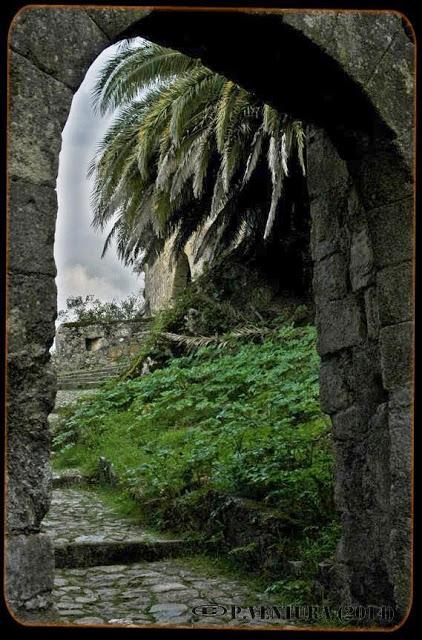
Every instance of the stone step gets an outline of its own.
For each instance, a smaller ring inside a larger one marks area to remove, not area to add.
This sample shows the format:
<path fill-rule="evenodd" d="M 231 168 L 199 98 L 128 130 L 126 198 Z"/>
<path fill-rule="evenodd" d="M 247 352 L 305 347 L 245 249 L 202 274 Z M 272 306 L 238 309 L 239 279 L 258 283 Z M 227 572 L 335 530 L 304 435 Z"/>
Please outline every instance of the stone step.
<path fill-rule="evenodd" d="M 101 384 L 107 381 L 112 379 L 112 377 L 102 377 L 104 378 L 96 377 L 89 378 L 76 379 L 78 378 L 71 379 L 59 380 L 57 382 L 59 389 L 64 385 L 74 384 L 78 385 L 83 384 L 89 384 L 94 383 Z"/>
<path fill-rule="evenodd" d="M 95 536 L 86 536 L 84 541 L 61 544 L 56 543 L 54 549 L 56 568 L 69 568 L 92 567 L 100 565 L 130 564 L 141 561 L 153 561 L 182 555 L 192 549 L 192 542 L 183 539 L 149 541 L 144 538 L 126 540 L 121 542 L 105 540 L 99 540 Z"/>
<path fill-rule="evenodd" d="M 77 389 L 80 385 L 90 385 L 94 384 L 98 385 L 117 377 L 117 373 L 116 376 L 107 375 L 99 376 L 95 376 L 91 375 L 89 376 L 58 378 L 57 381 L 57 385 L 59 389 L 63 389 L 68 388 L 68 385 L 76 386 Z"/>
<path fill-rule="evenodd" d="M 58 388 L 61 390 L 67 390 L 88 389 L 100 387 L 100 383 L 97 381 L 85 381 L 80 382 L 74 381 L 58 383 Z"/>
<path fill-rule="evenodd" d="M 98 375 L 105 376 L 117 374 L 123 369 L 117 369 L 102 371 L 92 370 L 73 372 L 59 373 L 57 377 L 59 378 L 72 377 L 80 377 L 94 375 Z"/>
<path fill-rule="evenodd" d="M 60 371 L 56 372 L 58 376 L 79 375 L 89 373 L 102 372 L 106 373 L 123 370 L 129 363 L 129 362 L 120 365 L 105 365 L 100 367 L 79 369 L 72 369 Z"/>
<path fill-rule="evenodd" d="M 112 373 L 108 372 L 99 373 L 95 372 L 82 374 L 61 375 L 57 377 L 57 381 L 78 380 L 106 379 L 117 376 L 121 373 L 118 370 Z"/>
<path fill-rule="evenodd" d="M 53 473 L 52 479 L 52 483 L 53 489 L 56 489 L 64 487 L 78 486 L 90 484 L 90 478 L 77 470 L 66 470 L 66 471 L 55 473 Z"/>
<path fill-rule="evenodd" d="M 77 389 L 80 385 L 88 385 L 88 387 L 94 384 L 98 386 L 105 383 L 113 378 L 92 378 L 90 379 L 79 379 L 59 381 L 57 383 L 59 389 L 65 389 L 67 386 L 72 385 Z"/>

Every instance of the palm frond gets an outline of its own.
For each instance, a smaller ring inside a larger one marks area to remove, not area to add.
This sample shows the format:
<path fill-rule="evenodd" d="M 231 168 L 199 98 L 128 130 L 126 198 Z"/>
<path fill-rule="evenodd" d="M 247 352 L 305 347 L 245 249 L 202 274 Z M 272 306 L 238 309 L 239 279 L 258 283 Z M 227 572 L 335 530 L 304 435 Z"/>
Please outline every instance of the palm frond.
<path fill-rule="evenodd" d="M 256 131 L 253 138 L 251 146 L 251 150 L 246 163 L 245 171 L 242 182 L 243 187 L 250 179 L 258 163 L 261 154 L 264 137 L 264 128 L 262 124 L 260 125 Z"/>
<path fill-rule="evenodd" d="M 94 107 L 102 114 L 114 109 L 133 100 L 139 92 L 151 85 L 178 77 L 197 67 L 202 66 L 199 60 L 191 58 L 179 52 L 166 48 L 154 43 L 147 43 L 135 49 L 128 48 L 122 51 L 117 55 L 109 60 L 100 71 L 97 81 L 92 92 Z"/>
<path fill-rule="evenodd" d="M 176 344 L 186 349 L 188 353 L 208 346 L 215 345 L 221 348 L 227 348 L 233 340 L 254 340 L 257 338 L 263 339 L 275 332 L 267 327 L 260 327 L 252 325 L 238 328 L 224 335 L 204 336 L 203 335 L 195 336 L 186 335 L 169 332 L 159 332 L 158 337 L 162 339 Z"/>
<path fill-rule="evenodd" d="M 301 122 L 295 120 L 292 125 L 295 137 L 297 148 L 299 162 L 302 170 L 303 176 L 307 175 L 306 174 L 304 155 L 306 138 L 304 129 Z"/>
<path fill-rule="evenodd" d="M 211 71 L 198 60 L 154 43 L 126 41 L 100 71 L 92 95 L 95 107 L 98 112 L 115 111 L 115 117 L 99 144 L 88 168 L 88 176 L 92 182 L 91 201 L 94 227 L 103 230 L 112 223 L 104 245 L 104 254 L 114 238 L 119 257 L 128 264 L 156 259 L 167 238 L 174 234 L 174 256 L 195 233 L 200 239 L 197 255 L 204 251 L 206 241 L 211 254 L 219 255 L 235 249 L 248 250 L 257 234 L 261 235 L 265 223 L 264 240 L 271 235 L 282 195 L 284 177 L 288 175 L 290 157 L 295 153 L 305 176 L 305 134 L 300 122 L 286 117 L 233 82 Z M 254 207 L 253 186 L 262 184 L 264 174 L 255 171 L 266 156 L 271 182 L 271 198 L 268 214 L 264 214 L 269 196 L 265 187 L 265 206 Z M 244 189 L 250 201 L 241 200 Z"/>

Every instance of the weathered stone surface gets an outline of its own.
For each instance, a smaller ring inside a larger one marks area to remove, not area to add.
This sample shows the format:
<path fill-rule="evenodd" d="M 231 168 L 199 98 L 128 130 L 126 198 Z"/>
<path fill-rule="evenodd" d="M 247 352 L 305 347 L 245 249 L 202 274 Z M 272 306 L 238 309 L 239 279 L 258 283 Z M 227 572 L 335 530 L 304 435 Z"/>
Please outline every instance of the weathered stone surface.
<path fill-rule="evenodd" d="M 397 135 L 399 146 L 410 165 L 412 152 L 412 142 L 409 124 L 412 120 L 412 96 L 414 88 L 413 71 L 413 62 L 414 48 L 408 39 L 398 15 L 386 12 L 382 14 L 364 14 L 357 12 L 314 12 L 310 14 L 295 12 L 283 15 L 283 21 L 302 32 L 338 62 L 348 75 L 360 85 L 386 122 Z M 371 55 L 361 55 L 369 48 Z"/>
<path fill-rule="evenodd" d="M 318 332 L 318 351 L 321 356 L 361 343 L 365 336 L 365 327 L 360 306 L 354 297 L 350 296 L 340 300 L 328 302 L 317 308 L 316 321 Z"/>
<path fill-rule="evenodd" d="M 412 596 L 411 581 L 414 570 L 413 555 L 411 551 L 410 541 L 413 535 L 413 518 L 401 518 L 394 523 L 391 529 L 390 538 L 390 563 L 389 568 L 390 578 L 394 585 L 394 593 L 398 614 L 402 620 L 405 617 L 412 603 Z"/>
<path fill-rule="evenodd" d="M 342 190 L 333 189 L 329 191 L 313 200 L 310 205 L 310 213 L 312 222 L 311 227 L 311 250 L 313 261 L 319 261 L 335 253 L 346 253 L 347 245 L 347 238 L 345 232 L 340 226 L 338 217 L 340 212 L 344 210 L 347 205 L 347 193 Z"/>
<path fill-rule="evenodd" d="M 8 277 L 8 314 L 7 323 L 8 345 L 8 360 L 14 362 L 19 369 L 27 369 L 35 359 L 44 363 L 48 361 L 46 350 L 50 346 L 54 332 L 54 326 L 56 315 L 56 285 L 53 277 L 33 274 L 10 273 Z"/>
<path fill-rule="evenodd" d="M 168 605 L 158 604 L 154 605 L 149 609 L 149 613 L 153 614 L 155 618 L 158 622 L 167 621 L 187 611 L 187 606 L 176 602 L 174 603 L 169 603 Z"/>
<path fill-rule="evenodd" d="M 288 565 L 291 575 L 297 578 L 299 578 L 303 576 L 304 564 L 304 562 L 299 560 L 294 560 L 296 561 L 288 561 Z"/>
<path fill-rule="evenodd" d="M 392 590 L 388 575 L 389 518 L 390 477 L 388 466 L 384 464 L 389 452 L 389 440 L 386 403 L 382 403 L 377 409 L 370 420 L 357 406 L 353 411 L 344 412 L 340 415 L 341 439 L 337 444 L 338 469 L 335 490 L 336 500 L 342 515 L 343 536 L 337 552 L 337 559 L 353 568 L 350 574 L 357 578 L 349 582 L 352 598 L 359 601 L 363 594 L 362 586 L 369 594 L 376 594 L 380 587 L 379 581 L 382 581 L 383 596 L 386 604 L 392 603 Z M 353 460 L 353 465 L 347 464 L 348 460 Z"/>
<path fill-rule="evenodd" d="M 88 14 L 82 8 L 68 7 L 57 7 L 53 9 L 46 7 L 33 7 L 27 6 L 16 16 L 11 28 L 11 45 L 13 49 L 28 59 L 44 72 L 74 90 L 78 88 L 87 70 L 97 55 L 109 45 L 109 38 L 105 36 Z"/>
<path fill-rule="evenodd" d="M 9 388 L 8 401 L 12 407 L 20 406 L 21 410 L 19 418 L 13 414 L 9 416 L 8 425 L 9 433 L 27 434 L 42 439 L 44 434 L 48 434 L 48 429 L 45 428 L 45 418 L 54 406 L 55 380 L 55 374 L 51 366 L 42 361 L 28 363 L 28 368 L 23 371 L 14 365 L 18 364 L 12 360 L 9 364 Z"/>
<path fill-rule="evenodd" d="M 165 243 L 159 258 L 145 267 L 145 288 L 144 295 L 149 307 L 151 313 L 155 313 L 169 304 L 172 299 L 176 295 L 184 290 L 188 282 L 194 277 L 201 274 L 206 263 L 206 257 L 195 263 L 195 259 L 198 255 L 198 245 L 201 238 L 204 234 L 204 231 L 194 234 L 190 241 L 186 246 L 184 252 L 179 256 L 177 262 L 173 258 L 173 250 L 175 239 L 174 233 Z"/>
<path fill-rule="evenodd" d="M 19 618 L 19 609 L 41 608 L 46 609 L 51 606 L 51 591 L 53 587 L 53 571 L 54 567 L 51 543 L 47 535 L 41 534 L 32 534 L 30 535 L 17 535 L 9 536 L 6 541 L 7 547 L 6 561 L 7 573 L 7 596 L 8 604 Z"/>
<path fill-rule="evenodd" d="M 411 263 L 405 263 L 398 265 L 383 269 L 377 273 L 378 301 L 380 322 L 382 326 L 389 325 L 405 321 L 409 321 L 412 319 L 413 303 L 412 287 L 413 273 L 413 267 Z"/>
<path fill-rule="evenodd" d="M 388 406 L 388 418 L 391 446 L 390 462 L 391 476 L 391 505 L 398 517 L 410 518 L 411 483 L 412 443 L 412 401 L 408 388 L 394 390 L 390 395 Z"/>
<path fill-rule="evenodd" d="M 403 616 L 409 607 L 411 598 L 410 585 L 410 577 L 412 569 L 411 548 L 411 533 L 412 525 L 411 516 L 412 447 L 412 399 L 408 388 L 401 388 L 391 393 L 388 406 L 389 412 L 388 418 L 391 444 L 390 462 L 391 472 L 391 488 L 390 503 L 392 523 L 390 539 L 389 569 L 391 580 L 394 585 L 395 600 Z"/>
<path fill-rule="evenodd" d="M 359 12 L 320 12 L 316 11 L 309 14 L 297 13 L 289 13 L 282 17 L 285 22 L 299 29 L 320 46 L 330 55 L 337 59 L 340 63 L 356 80 L 365 85 L 372 76 L 380 59 L 391 44 L 392 39 L 401 28 L 400 19 L 397 15 L 385 13 L 376 20 L 373 14 L 367 14 Z M 369 38 L 373 56 L 362 56 L 362 50 L 367 47 Z"/>
<path fill-rule="evenodd" d="M 381 362 L 382 376 L 385 389 L 392 390 L 410 383 L 412 372 L 413 325 L 410 321 L 386 327 L 380 330 L 381 358 Z"/>
<path fill-rule="evenodd" d="M 7 491 L 9 508 L 7 513 L 9 531 L 14 532 L 37 531 L 50 503 L 50 489 L 51 483 L 49 453 L 49 436 L 39 413 L 38 420 L 28 424 L 28 428 L 34 427 L 34 433 L 19 433 L 18 426 L 11 425 L 8 435 L 8 444 L 10 448 L 10 453 L 8 457 L 8 480 Z M 25 414 L 21 417 L 25 419 Z"/>
<path fill-rule="evenodd" d="M 340 193 L 348 187 L 350 179 L 346 162 L 340 158 L 332 142 L 327 135 L 318 129 L 312 128 L 310 132 L 310 147 L 307 153 L 308 179 L 308 187 L 309 195 L 311 199 L 330 193 L 332 198 L 333 193 Z"/>
<path fill-rule="evenodd" d="M 385 400 L 385 394 L 382 383 L 381 375 L 379 347 L 377 343 L 373 343 L 366 341 L 365 343 L 352 349 L 352 369 L 354 381 L 355 398 L 363 413 L 369 419 L 374 413 L 378 405 Z"/>
<path fill-rule="evenodd" d="M 11 113 L 9 133 L 10 138 L 8 167 L 10 178 L 16 177 L 38 185 L 48 185 L 55 189 L 61 143 L 61 134 L 67 119 L 73 95 L 72 91 L 60 82 L 40 70 L 20 54 L 13 52 L 11 56 L 10 88 L 11 94 Z M 54 211 L 47 214 L 52 217 Z"/>
<path fill-rule="evenodd" d="M 73 621 L 77 624 L 84 624 L 89 625 L 104 624 L 105 621 L 101 618 L 93 616 L 84 616 L 86 617 L 79 618 Z"/>
<path fill-rule="evenodd" d="M 55 217 L 57 205 L 57 199 L 55 190 L 48 186 L 40 186 L 27 183 L 21 180 L 12 180 L 10 186 L 10 234 L 9 239 L 11 250 L 9 254 L 9 269 L 23 273 L 35 273 L 56 276 L 56 269 L 53 252 Z M 34 237 L 34 229 L 38 230 Z"/>
<path fill-rule="evenodd" d="M 9 359 L 8 378 L 8 412 L 7 427 L 9 451 L 8 458 L 8 497 L 9 501 L 8 524 L 11 531 L 38 530 L 41 520 L 48 508 L 50 500 L 49 494 L 51 479 L 49 460 L 50 437 L 46 420 L 54 405 L 55 374 L 47 365 L 43 348 L 39 347 L 40 354 L 28 353 L 23 350 L 15 351 Z"/>
<path fill-rule="evenodd" d="M 378 539 L 378 544 L 386 551 L 387 540 L 385 532 L 388 530 L 387 523 L 390 495 L 390 471 L 384 463 L 385 457 L 389 455 L 390 446 L 388 424 L 388 410 L 387 403 L 381 403 L 369 421 L 368 428 L 368 434 L 366 442 L 366 458 L 362 475 L 362 485 L 365 508 L 370 509 L 374 518 L 378 518 L 380 523 L 379 533 L 374 535 L 384 536 L 384 540 Z"/>
<path fill-rule="evenodd" d="M 378 304 L 378 297 L 377 288 L 374 286 L 366 289 L 364 293 L 365 307 L 365 311 L 367 327 L 368 338 L 372 339 L 376 339 L 378 337 L 380 326 Z"/>
<path fill-rule="evenodd" d="M 325 258 L 316 263 L 314 267 L 313 284 L 314 297 L 318 300 L 319 304 L 323 304 L 321 300 L 335 300 L 344 297 L 347 292 L 346 271 L 345 260 L 342 254 L 336 253 Z"/>
<path fill-rule="evenodd" d="M 137 539 L 145 541 L 153 541 L 158 539 L 142 531 L 138 525 L 118 518 L 112 508 L 108 506 L 89 488 L 64 486 L 54 491 L 50 510 L 43 523 L 44 530 L 52 536 L 65 539 L 67 543 L 75 542 L 83 538 L 94 542 L 101 537 L 102 541 L 115 542 Z"/>
<path fill-rule="evenodd" d="M 343 352 L 326 358 L 322 361 L 320 369 L 320 402 L 322 410 L 327 413 L 332 414 L 348 407 L 353 403 L 354 395 L 353 390 L 354 382 L 352 357 L 350 353 Z"/>
<path fill-rule="evenodd" d="M 74 389 L 68 390 L 58 389 L 56 393 L 55 408 L 54 406 L 55 411 L 66 406 L 74 404 L 79 400 L 92 395 L 93 391 L 89 389 Z"/>
<path fill-rule="evenodd" d="M 115 39 L 128 28 L 144 17 L 151 13 L 151 9 L 139 9 L 135 7 L 126 7 L 100 8 L 94 7 L 84 10 L 100 28 L 111 40 Z"/>
<path fill-rule="evenodd" d="M 397 32 L 393 36 L 388 47 L 366 85 L 366 89 L 370 94 L 374 105 L 388 124 L 392 127 L 397 135 L 397 142 L 410 167 L 413 160 L 413 142 L 414 108 L 413 99 L 415 78 L 414 74 L 415 50 L 413 43 L 405 36 L 403 27 L 400 25 Z M 397 15 L 393 17 L 398 23 L 400 19 Z"/>
<path fill-rule="evenodd" d="M 350 250 L 350 278 L 353 290 L 355 291 L 368 286 L 373 279 L 373 253 L 368 231 L 367 227 L 363 227 L 362 229 L 352 234 Z"/>
<path fill-rule="evenodd" d="M 165 593 L 163 592 L 182 590 L 186 587 L 185 586 L 179 582 L 161 582 L 163 583 L 153 585 L 150 590 L 155 593 Z M 176 596 L 172 595 L 174 596 L 172 597 L 178 597 Z"/>
<path fill-rule="evenodd" d="M 377 141 L 376 145 L 368 150 L 360 159 L 359 167 L 355 169 L 355 175 L 356 185 L 363 205 L 368 212 L 369 220 L 371 210 L 381 207 L 385 207 L 413 196 L 414 188 L 412 175 L 405 161 L 398 158 L 393 142 Z"/>
<path fill-rule="evenodd" d="M 367 432 L 367 422 L 364 418 L 358 406 L 354 405 L 344 410 L 339 412 L 333 416 L 333 432 L 336 440 L 353 440 L 362 436 Z"/>
<path fill-rule="evenodd" d="M 370 227 L 372 239 L 375 262 L 378 268 L 412 260 L 413 254 L 413 198 L 406 198 L 393 204 L 377 208 L 368 213 L 368 219 Z"/>

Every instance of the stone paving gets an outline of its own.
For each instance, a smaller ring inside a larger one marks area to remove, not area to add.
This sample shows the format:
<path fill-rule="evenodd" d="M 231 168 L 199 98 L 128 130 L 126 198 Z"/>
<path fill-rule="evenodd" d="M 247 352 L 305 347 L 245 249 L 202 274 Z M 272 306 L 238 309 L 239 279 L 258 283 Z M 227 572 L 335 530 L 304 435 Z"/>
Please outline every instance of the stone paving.
<path fill-rule="evenodd" d="M 261 593 L 252 591 L 247 584 L 221 577 L 206 577 L 196 570 L 187 568 L 183 559 L 171 559 L 154 562 L 143 562 L 126 565 L 101 566 L 85 569 L 61 569 L 56 572 L 55 589 L 54 593 L 56 605 L 63 620 L 79 624 L 114 624 L 139 625 L 156 624 L 191 625 L 267 626 L 273 623 L 268 620 L 256 620 L 252 622 L 247 606 L 258 607 L 268 603 L 268 597 Z M 231 606 L 242 608 L 238 613 L 240 619 L 233 619 Z"/>
<path fill-rule="evenodd" d="M 99 542 L 106 541 L 117 542 L 135 539 L 156 540 L 156 537 L 143 530 L 137 525 L 116 516 L 115 511 L 103 502 L 93 489 L 71 488 L 66 487 L 54 491 L 50 510 L 43 522 L 45 531 L 54 539 L 55 544 L 62 544 L 76 542 Z"/>
<path fill-rule="evenodd" d="M 55 578 L 54 599 L 59 622 L 82 625 L 176 625 L 201 627 L 218 626 L 286 626 L 286 621 L 267 619 L 260 612 L 253 621 L 248 607 L 253 607 L 256 613 L 262 605 L 271 605 L 271 597 L 252 589 L 245 581 L 224 576 L 208 575 L 193 566 L 191 558 L 183 557 L 166 558 L 155 561 L 139 561 L 126 564 L 56 568 Z M 158 545 L 161 541 L 153 533 L 143 530 L 137 525 L 118 516 L 111 507 L 105 504 L 95 489 L 65 487 L 54 490 L 51 510 L 43 525 L 53 539 L 55 546 L 78 544 L 87 540 L 101 544 L 105 541 L 120 543 L 134 538 L 148 540 Z M 232 606 L 237 606 L 237 618 L 233 617 Z"/>

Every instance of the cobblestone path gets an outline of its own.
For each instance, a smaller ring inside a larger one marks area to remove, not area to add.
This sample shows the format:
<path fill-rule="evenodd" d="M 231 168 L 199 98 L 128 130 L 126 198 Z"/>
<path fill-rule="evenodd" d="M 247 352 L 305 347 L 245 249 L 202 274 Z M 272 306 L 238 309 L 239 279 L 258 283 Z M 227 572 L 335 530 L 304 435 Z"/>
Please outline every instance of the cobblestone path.
<path fill-rule="evenodd" d="M 254 607 L 257 612 L 262 605 L 271 605 L 271 598 L 254 590 L 244 581 L 223 576 L 208 576 L 196 568 L 180 547 L 178 557 L 166 557 L 177 550 L 177 541 L 159 538 L 117 515 L 93 489 L 63 487 L 54 490 L 51 509 L 44 523 L 44 528 L 54 540 L 56 551 L 56 567 L 54 597 L 60 622 L 82 625 L 176 625 L 201 627 L 220 626 L 285 626 L 282 620 L 252 619 L 248 607 Z M 106 562 L 96 563 L 96 552 L 91 553 L 93 548 L 105 548 Z M 159 559 L 138 557 L 133 561 L 134 548 L 142 557 L 151 547 Z M 116 545 L 121 559 L 120 563 L 111 563 Z M 60 553 L 64 549 L 84 549 L 83 554 Z M 237 617 L 233 618 L 232 606 L 237 606 Z"/>
<path fill-rule="evenodd" d="M 91 489 L 65 487 L 54 491 L 50 510 L 44 521 L 44 528 L 54 539 L 56 545 L 66 544 L 74 542 L 101 542 L 105 541 L 116 542 L 132 539 L 147 540 L 153 540 L 153 536 L 144 531 L 137 526 L 116 516 L 115 511 L 110 507 Z"/>

